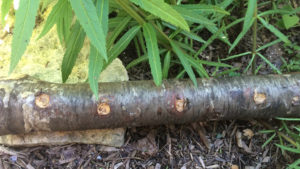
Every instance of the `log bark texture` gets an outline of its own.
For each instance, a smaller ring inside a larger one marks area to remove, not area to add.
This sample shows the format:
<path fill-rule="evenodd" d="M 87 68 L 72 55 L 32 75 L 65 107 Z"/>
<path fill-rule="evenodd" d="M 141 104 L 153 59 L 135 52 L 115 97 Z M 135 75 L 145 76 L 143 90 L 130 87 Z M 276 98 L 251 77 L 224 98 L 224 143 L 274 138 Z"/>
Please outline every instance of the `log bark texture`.
<path fill-rule="evenodd" d="M 258 76 L 249 76 L 202 79 L 198 79 L 198 85 L 196 88 L 190 80 L 172 80 L 164 81 L 161 87 L 156 87 L 153 81 L 137 81 L 102 83 L 99 84 L 99 98 L 97 101 L 91 91 L 88 84 L 63 84 L 49 83 L 26 77 L 19 79 L 4 79 L 0 80 L 0 135 L 11 134 L 29 133 L 35 131 L 63 131 L 108 128 L 140 126 L 152 125 L 185 123 L 197 121 L 232 119 L 267 118 L 278 116 L 287 117 L 300 117 L 300 74 Z"/>

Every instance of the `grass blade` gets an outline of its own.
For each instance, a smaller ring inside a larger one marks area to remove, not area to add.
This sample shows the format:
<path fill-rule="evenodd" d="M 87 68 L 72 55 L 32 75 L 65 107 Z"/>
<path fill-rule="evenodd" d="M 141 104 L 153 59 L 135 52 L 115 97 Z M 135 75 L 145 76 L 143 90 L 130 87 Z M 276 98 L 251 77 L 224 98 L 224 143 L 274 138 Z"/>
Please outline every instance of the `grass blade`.
<path fill-rule="evenodd" d="M 275 145 L 284 150 L 295 153 L 300 154 L 300 149 L 297 149 L 285 146 L 279 144 L 275 144 Z"/>
<path fill-rule="evenodd" d="M 106 60 L 108 59 L 106 49 L 106 40 L 104 32 L 102 27 L 102 23 L 100 23 L 99 19 L 97 16 L 96 8 L 91 0 L 72 0 L 68 2 L 70 2 L 73 9 L 76 15 L 76 16 L 89 39 L 90 39 L 91 44 L 95 46 L 98 51 L 104 58 Z"/>
<path fill-rule="evenodd" d="M 131 19 L 131 17 L 127 16 L 129 17 L 125 17 L 122 21 L 120 21 L 118 25 L 111 33 L 107 41 L 107 45 L 108 49 L 110 49 L 114 42 L 123 30 L 124 30 Z"/>
<path fill-rule="evenodd" d="M 282 74 L 282 72 L 276 67 L 267 59 L 261 54 L 259 53 L 256 54 L 261 57 L 269 66 L 279 74 Z"/>
<path fill-rule="evenodd" d="M 270 31 L 273 33 L 284 42 L 286 43 L 290 43 L 289 39 L 282 33 L 276 28 L 272 25 L 268 23 L 262 18 L 258 16 L 258 18 L 263 25 Z"/>
<path fill-rule="evenodd" d="M 162 1 L 152 0 L 151 1 L 147 0 L 129 0 L 139 6 L 143 9 L 160 18 L 165 21 L 170 23 L 184 30 L 188 31 L 190 30 L 188 25 L 184 19 L 181 14 L 180 14 L 169 5 L 166 3 Z"/>
<path fill-rule="evenodd" d="M 9 73 L 11 73 L 17 65 L 22 56 L 25 51 L 30 40 L 35 23 L 35 19 L 39 5 L 39 0 L 23 0 L 21 1 L 20 2 L 20 6 L 18 10 L 16 12 L 16 19 L 14 27 L 12 43 L 12 47 L 11 58 L 10 64 Z"/>
<path fill-rule="evenodd" d="M 148 60 L 148 56 L 147 55 L 143 55 L 145 56 L 142 56 L 130 62 L 126 67 L 127 70 L 143 62 Z"/>
<path fill-rule="evenodd" d="M 77 21 L 72 28 L 71 31 L 70 35 L 67 40 L 66 45 L 67 46 L 66 51 L 63 58 L 61 69 L 62 75 L 62 79 L 65 83 L 68 78 L 76 61 L 78 55 L 83 45 L 85 37 L 85 33 L 83 29 L 80 25 L 78 21 Z"/>
<path fill-rule="evenodd" d="M 159 53 L 158 44 L 154 27 L 150 24 L 152 23 L 145 23 L 143 26 L 143 32 L 145 39 L 147 49 L 147 53 L 149 60 L 151 71 L 153 78 L 154 81 L 157 86 L 161 85 L 162 81 L 162 74 L 160 57 Z"/>
<path fill-rule="evenodd" d="M 273 135 L 266 140 L 262 146 L 263 149 L 266 145 L 267 145 L 273 140 L 276 135 L 276 133 L 273 134 Z"/>
<path fill-rule="evenodd" d="M 197 83 L 195 75 L 190 64 L 186 58 L 187 56 L 188 55 L 184 53 L 175 42 L 170 41 L 170 43 L 174 52 L 175 52 L 184 68 L 187 73 L 194 84 L 196 87 L 197 85 Z"/>

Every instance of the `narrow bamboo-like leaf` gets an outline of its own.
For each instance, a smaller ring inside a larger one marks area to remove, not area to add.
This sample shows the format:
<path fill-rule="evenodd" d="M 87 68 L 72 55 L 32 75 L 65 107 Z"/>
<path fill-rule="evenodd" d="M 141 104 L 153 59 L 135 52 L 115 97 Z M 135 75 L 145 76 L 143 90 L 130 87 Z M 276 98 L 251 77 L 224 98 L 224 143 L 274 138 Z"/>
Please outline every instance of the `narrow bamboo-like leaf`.
<path fill-rule="evenodd" d="M 215 25 L 215 24 L 205 17 L 194 12 L 190 10 L 188 10 L 182 7 L 178 6 L 172 6 L 173 8 L 174 9 L 183 16 L 184 19 L 191 22 L 196 23 L 208 25 Z"/>
<path fill-rule="evenodd" d="M 244 30 L 244 27 L 241 33 L 240 33 L 233 43 L 229 50 L 229 53 L 231 53 L 231 52 L 239 42 L 245 35 L 247 33 L 251 26 L 254 21 L 255 17 L 254 19 L 253 17 L 248 27 L 246 26 Z"/>
<path fill-rule="evenodd" d="M 98 51 L 105 59 L 106 60 L 108 59 L 106 49 L 106 39 L 102 28 L 102 24 L 101 24 L 97 15 L 96 9 L 92 1 L 90 0 L 72 0 L 68 2 L 70 2 L 73 9 L 76 15 L 76 16 L 89 39 L 90 39 L 91 44 L 95 46 L 95 47 Z"/>
<path fill-rule="evenodd" d="M 124 49 L 128 46 L 131 41 L 136 35 L 139 30 L 140 30 L 140 26 L 134 26 L 124 34 L 116 44 L 108 51 L 109 59 L 108 63 L 109 63 L 119 56 Z"/>
<path fill-rule="evenodd" d="M 114 42 L 123 30 L 124 30 L 131 19 L 131 17 L 129 16 L 127 17 L 126 17 L 121 21 L 119 23 L 117 27 L 113 30 L 108 38 L 107 42 L 107 46 L 109 50 L 110 49 Z"/>
<path fill-rule="evenodd" d="M 223 9 L 217 6 L 204 4 L 184 4 L 180 5 L 177 5 L 191 11 L 195 12 L 199 14 L 203 14 L 204 12 L 215 13 L 215 12 L 227 15 L 231 14 L 230 13 Z"/>
<path fill-rule="evenodd" d="M 60 11 L 60 16 L 58 16 L 58 20 L 56 22 L 57 33 L 61 44 L 65 46 L 64 41 L 65 43 L 70 33 L 71 24 L 73 17 L 73 13 L 72 9 L 68 1 L 65 2 L 68 2 L 64 6 L 63 10 Z M 63 1 L 65 0 L 61 0 Z"/>
<path fill-rule="evenodd" d="M 206 77 L 208 78 L 209 76 L 202 64 L 200 63 L 192 57 L 191 57 L 187 55 L 186 54 L 186 58 L 193 68 L 194 66 L 194 70 L 195 68 L 196 70 L 201 77 Z"/>
<path fill-rule="evenodd" d="M 6 24 L 5 23 L 5 18 L 8 13 L 13 1 L 14 0 L 2 0 L 1 11 L 1 17 L 2 25 Z"/>
<path fill-rule="evenodd" d="M 41 32 L 38 38 L 36 39 L 39 39 L 45 35 L 54 25 L 55 23 L 56 25 L 57 20 L 62 16 L 62 12 L 65 10 L 66 4 L 69 2 L 64 0 L 59 0 L 52 9 L 48 17 L 47 18 L 47 19 L 42 31 Z"/>
<path fill-rule="evenodd" d="M 90 46 L 89 65 L 88 78 L 90 87 L 96 98 L 98 101 L 98 80 L 103 67 L 103 58 L 97 49 L 92 45 Z M 104 36 L 106 37 L 108 30 L 108 15 L 109 11 L 108 7 L 109 5 L 109 1 L 107 0 L 98 0 L 96 3 L 96 10 L 99 20 L 99 21 L 102 25 L 102 28 L 104 32 Z"/>
<path fill-rule="evenodd" d="M 153 78 L 154 81 L 157 86 L 161 85 L 162 81 L 162 74 L 160 56 L 158 46 L 158 44 L 156 36 L 155 29 L 151 24 L 152 23 L 145 23 L 143 26 L 143 36 L 144 34 L 147 49 L 147 53 L 149 60 L 151 71 Z"/>
<path fill-rule="evenodd" d="M 139 6 L 143 9 L 160 18 L 165 21 L 170 23 L 184 30 L 189 31 L 189 26 L 181 15 L 169 5 L 166 3 L 161 1 L 153 0 L 129 0 Z"/>
<path fill-rule="evenodd" d="M 172 52 L 168 51 L 165 56 L 164 60 L 163 71 L 162 70 L 163 74 L 163 79 L 167 79 L 168 78 L 168 74 L 170 66 L 171 58 L 171 53 Z"/>
<path fill-rule="evenodd" d="M 257 52 L 264 49 L 269 47 L 282 41 L 280 40 L 282 39 L 278 39 L 276 40 L 275 40 L 264 45 L 258 48 L 256 51 Z"/>
<path fill-rule="evenodd" d="M 262 146 L 263 149 L 266 145 L 267 145 L 273 140 L 276 135 L 276 133 L 273 134 L 273 135 L 266 140 Z"/>
<path fill-rule="evenodd" d="M 185 70 L 188 74 L 190 78 L 194 84 L 196 87 L 197 85 L 197 83 L 195 75 L 190 64 L 186 58 L 186 54 L 181 50 L 177 44 L 171 41 L 170 42 L 170 43 L 174 52 L 175 52 L 179 59 Z"/>
<path fill-rule="evenodd" d="M 144 55 L 130 62 L 126 67 L 127 70 L 139 64 L 148 60 L 148 56 L 146 55 Z"/>
<path fill-rule="evenodd" d="M 97 101 L 98 99 L 98 80 L 103 67 L 103 58 L 97 50 L 92 44 L 90 47 L 89 64 L 88 78 L 90 87 L 96 97 Z"/>
<path fill-rule="evenodd" d="M 257 4 L 257 0 L 248 0 L 247 10 L 245 16 L 244 22 L 243 25 L 243 31 L 247 29 L 248 31 L 249 27 L 251 27 L 252 23 L 251 21 L 253 17 L 255 9 L 256 9 Z"/>
<path fill-rule="evenodd" d="M 281 117 L 277 117 L 275 118 L 279 120 L 290 121 L 300 121 L 300 118 L 285 118 Z"/>
<path fill-rule="evenodd" d="M 83 45 L 85 37 L 85 33 L 83 29 L 80 25 L 79 22 L 76 22 L 72 28 L 69 36 L 66 43 L 66 51 L 63 58 L 61 69 L 62 75 L 62 79 L 64 83 L 68 78 L 76 61 L 78 55 Z"/>
<path fill-rule="evenodd" d="M 101 23 L 104 35 L 105 36 L 107 35 L 108 29 L 108 22 L 109 6 L 109 0 L 97 0 L 96 7 L 96 11 L 98 15 L 100 23 Z"/>
<path fill-rule="evenodd" d="M 39 0 L 23 0 L 21 1 L 20 2 L 20 6 L 18 10 L 16 12 L 16 19 L 13 33 L 12 48 L 10 66 L 9 73 L 11 73 L 17 65 L 21 57 L 25 51 L 30 40 L 35 23 L 35 16 L 37 15 L 37 11 L 39 4 Z"/>
<path fill-rule="evenodd" d="M 284 42 L 286 43 L 290 43 L 289 39 L 282 33 L 276 28 L 272 25 L 268 23 L 262 18 L 258 16 L 258 18 L 263 25 L 273 33 Z"/>

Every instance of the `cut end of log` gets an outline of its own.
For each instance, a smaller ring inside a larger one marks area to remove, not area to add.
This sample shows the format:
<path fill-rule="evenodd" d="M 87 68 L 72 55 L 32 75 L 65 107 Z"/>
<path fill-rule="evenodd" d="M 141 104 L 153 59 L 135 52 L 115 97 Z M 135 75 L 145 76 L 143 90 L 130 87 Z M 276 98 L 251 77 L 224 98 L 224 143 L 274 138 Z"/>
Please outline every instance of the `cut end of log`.
<path fill-rule="evenodd" d="M 256 105 L 257 104 L 262 104 L 266 101 L 266 97 L 265 93 L 258 93 L 255 89 L 253 98 Z"/>
<path fill-rule="evenodd" d="M 183 99 L 176 99 L 175 104 L 176 111 L 181 112 L 179 113 L 183 112 L 186 106 L 186 101 Z"/>
<path fill-rule="evenodd" d="M 102 116 L 106 116 L 106 115 L 110 114 L 110 105 L 107 103 L 100 103 L 97 108 L 98 115 Z"/>
<path fill-rule="evenodd" d="M 36 95 L 35 102 L 36 106 L 40 107 L 38 108 L 43 108 L 43 109 L 48 107 L 50 102 L 50 98 L 49 95 L 42 93 L 44 94 L 41 94 L 37 96 Z"/>

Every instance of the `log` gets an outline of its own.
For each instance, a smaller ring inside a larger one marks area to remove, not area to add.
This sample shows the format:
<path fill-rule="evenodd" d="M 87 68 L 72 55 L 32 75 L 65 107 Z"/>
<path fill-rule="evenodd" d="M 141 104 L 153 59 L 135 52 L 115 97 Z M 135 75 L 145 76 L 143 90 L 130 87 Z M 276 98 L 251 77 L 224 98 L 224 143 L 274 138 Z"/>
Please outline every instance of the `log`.
<path fill-rule="evenodd" d="M 197 121 L 237 119 L 262 118 L 270 118 L 278 116 L 285 117 L 300 117 L 300 73 L 293 74 L 258 76 L 249 76 L 214 78 L 206 79 L 197 79 L 198 85 L 196 88 L 190 80 L 170 80 L 164 81 L 160 87 L 156 87 L 153 81 L 139 81 L 119 82 L 99 83 L 99 100 L 94 96 L 91 91 L 88 84 L 84 83 L 80 84 L 66 84 L 50 83 L 41 81 L 28 77 L 17 79 L 4 79 L 0 80 L 0 135 L 28 133 L 39 131 L 65 131 L 108 128 L 142 126 L 168 124 L 179 124 Z"/>

